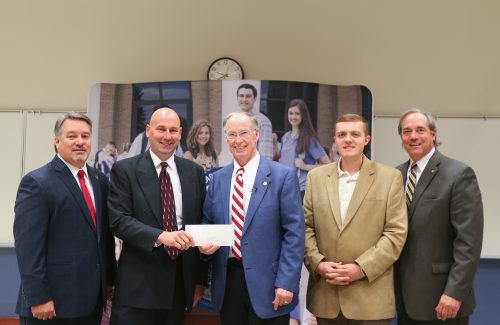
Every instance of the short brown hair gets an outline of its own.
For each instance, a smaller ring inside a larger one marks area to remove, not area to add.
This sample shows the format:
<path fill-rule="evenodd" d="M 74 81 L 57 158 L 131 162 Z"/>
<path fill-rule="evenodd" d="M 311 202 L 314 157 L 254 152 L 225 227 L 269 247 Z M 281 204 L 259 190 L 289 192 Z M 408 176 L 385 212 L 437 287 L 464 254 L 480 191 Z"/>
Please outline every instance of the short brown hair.
<path fill-rule="evenodd" d="M 345 122 L 361 122 L 365 125 L 364 126 L 365 135 L 369 135 L 369 127 L 368 122 L 363 116 L 356 114 L 342 114 L 337 120 L 335 124 L 335 129 L 336 131 L 336 126 L 338 123 Z"/>

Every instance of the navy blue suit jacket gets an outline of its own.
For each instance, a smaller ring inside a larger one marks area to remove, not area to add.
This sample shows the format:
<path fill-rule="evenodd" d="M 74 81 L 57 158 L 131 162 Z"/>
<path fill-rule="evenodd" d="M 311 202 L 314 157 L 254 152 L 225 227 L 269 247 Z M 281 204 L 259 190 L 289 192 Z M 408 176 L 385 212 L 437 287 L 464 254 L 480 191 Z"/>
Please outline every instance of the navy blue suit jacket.
<path fill-rule="evenodd" d="M 305 233 L 305 223 L 301 204 L 299 186 L 295 171 L 281 164 L 267 160 L 261 157 L 245 219 L 241 243 L 243 264 L 247 286 L 252 305 L 257 315 L 261 318 L 268 318 L 275 317 L 289 313 L 296 305 L 298 300 L 299 284 L 302 263 L 304 255 Z M 230 224 L 229 208 L 231 191 L 230 186 L 234 165 L 231 164 L 214 173 L 207 194 L 204 205 L 203 223 L 212 224 Z M 212 301 L 215 308 L 219 311 L 224 300 L 232 297 L 224 297 L 228 258 L 230 247 L 225 246 L 219 249 L 212 257 L 213 276 L 212 285 Z M 281 288 L 293 292 L 294 296 L 292 303 L 278 308 L 275 312 L 272 305 L 275 295 L 275 288 Z"/>
<path fill-rule="evenodd" d="M 96 306 L 99 296 L 105 301 L 106 297 L 106 284 L 112 284 L 116 265 L 114 257 L 114 240 L 109 231 L 106 203 L 108 188 L 107 177 L 89 166 L 87 168 L 94 194 L 97 220 L 97 231 L 95 230 L 90 212 L 84 200 L 80 187 L 68 168 L 57 155 L 50 163 L 25 175 L 20 182 L 15 205 L 14 238 L 21 280 L 20 290 L 16 310 L 19 315 L 25 317 L 32 317 L 31 307 L 53 300 L 58 318 L 75 318 L 90 314 Z"/>

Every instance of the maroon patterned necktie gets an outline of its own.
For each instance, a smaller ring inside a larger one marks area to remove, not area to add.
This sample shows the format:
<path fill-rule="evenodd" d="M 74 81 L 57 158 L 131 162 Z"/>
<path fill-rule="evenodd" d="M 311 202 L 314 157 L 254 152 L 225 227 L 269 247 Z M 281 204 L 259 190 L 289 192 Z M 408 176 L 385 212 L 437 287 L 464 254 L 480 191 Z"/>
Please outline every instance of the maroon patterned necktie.
<path fill-rule="evenodd" d="M 163 230 L 170 232 L 178 230 L 177 226 L 176 213 L 175 203 L 171 179 L 167 172 L 167 168 L 168 164 L 165 162 L 161 162 L 161 170 L 159 179 L 160 181 L 162 214 L 163 220 Z M 172 260 L 175 260 L 177 257 L 179 252 L 177 248 L 169 246 L 164 246 L 165 250 Z"/>

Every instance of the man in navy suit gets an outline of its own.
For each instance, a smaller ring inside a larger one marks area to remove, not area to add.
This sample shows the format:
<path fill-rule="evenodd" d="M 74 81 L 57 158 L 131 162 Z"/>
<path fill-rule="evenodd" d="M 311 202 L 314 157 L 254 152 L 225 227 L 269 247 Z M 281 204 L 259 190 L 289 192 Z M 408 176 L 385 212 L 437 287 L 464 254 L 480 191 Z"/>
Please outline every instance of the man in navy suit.
<path fill-rule="evenodd" d="M 202 296 L 205 271 L 199 257 L 199 251 L 195 248 L 193 238 L 184 231 L 185 225 L 200 223 L 203 203 L 206 189 L 203 169 L 194 162 L 174 155 L 182 134 L 179 116 L 172 109 L 164 107 L 154 112 L 146 128 L 150 149 L 139 155 L 119 161 L 113 165 L 108 204 L 110 216 L 110 225 L 115 235 L 124 241 L 117 273 L 116 289 L 110 323 L 119 325 L 162 324 L 181 324 L 185 311 L 190 311 Z M 171 186 L 171 194 L 165 193 L 165 188 L 170 187 L 161 181 L 168 179 Z M 175 202 L 174 206 L 167 204 L 165 197 Z M 173 256 L 172 250 L 178 252 Z M 176 223 L 173 228 L 167 228 Z"/>
<path fill-rule="evenodd" d="M 14 239 L 21 280 L 21 285 L 16 310 L 20 317 L 21 324 L 55 323 L 60 324 L 100 324 L 103 304 L 106 300 L 106 284 L 112 284 L 116 267 L 115 263 L 113 238 L 109 232 L 106 203 L 108 188 L 107 177 L 86 164 L 91 150 L 91 120 L 83 114 L 71 112 L 63 115 L 57 121 L 55 127 L 55 147 L 57 154 L 50 163 L 29 173 L 21 180 L 15 204 Z"/>
<path fill-rule="evenodd" d="M 212 293 L 212 302 L 216 309 L 220 310 L 222 324 L 288 324 L 290 311 L 297 305 L 301 267 L 304 254 L 304 240 L 305 228 L 297 176 L 293 170 L 278 163 L 262 158 L 257 151 L 257 142 L 259 138 L 258 124 L 254 117 L 241 113 L 230 113 L 223 123 L 227 142 L 235 161 L 213 174 L 204 205 L 203 223 L 212 224 L 234 224 L 235 242 L 232 247 L 221 247 L 210 245 L 200 247 L 200 251 L 211 259 L 213 268 Z"/>

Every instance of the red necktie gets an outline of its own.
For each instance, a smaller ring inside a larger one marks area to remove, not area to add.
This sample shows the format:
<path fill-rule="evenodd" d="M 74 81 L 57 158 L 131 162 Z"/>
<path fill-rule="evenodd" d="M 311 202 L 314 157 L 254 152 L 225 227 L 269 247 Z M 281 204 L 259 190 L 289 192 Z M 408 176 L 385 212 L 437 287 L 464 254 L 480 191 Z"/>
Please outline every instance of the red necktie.
<path fill-rule="evenodd" d="M 177 231 L 178 229 L 176 217 L 176 213 L 175 202 L 172 185 L 171 179 L 169 175 L 166 170 L 168 165 L 166 162 L 161 162 L 160 180 L 160 184 L 162 205 L 163 229 L 168 232 Z M 176 259 L 179 253 L 177 248 L 168 246 L 164 246 L 164 248 L 172 260 Z"/>
<path fill-rule="evenodd" d="M 85 174 L 83 170 L 79 170 L 78 173 L 79 180 L 84 198 L 85 201 L 87 205 L 93 220 L 94 228 L 96 228 L 96 223 L 97 225 L 96 219 L 96 215 L 93 202 L 92 201 L 90 193 L 86 185 L 85 179 L 84 176 Z"/>
<path fill-rule="evenodd" d="M 237 171 L 233 189 L 233 193 L 231 199 L 231 216 L 234 227 L 235 240 L 234 245 L 232 248 L 232 252 L 236 259 L 240 260 L 242 256 L 240 243 L 241 241 L 244 224 L 244 211 L 243 188 L 243 180 L 242 176 L 245 168 L 239 168 Z"/>

